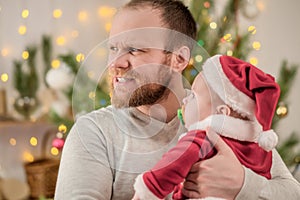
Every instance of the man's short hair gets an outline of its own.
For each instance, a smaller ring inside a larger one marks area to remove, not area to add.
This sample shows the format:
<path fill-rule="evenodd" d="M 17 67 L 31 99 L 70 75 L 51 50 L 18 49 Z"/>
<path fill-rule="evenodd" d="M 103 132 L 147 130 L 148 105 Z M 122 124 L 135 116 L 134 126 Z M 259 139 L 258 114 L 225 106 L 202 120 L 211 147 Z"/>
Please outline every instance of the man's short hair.
<path fill-rule="evenodd" d="M 181 1 L 177 0 L 132 0 L 125 4 L 123 8 L 132 8 L 137 9 L 142 8 L 145 6 L 149 6 L 160 11 L 161 13 L 162 21 L 166 24 L 167 28 L 169 28 L 172 30 L 177 31 L 184 34 L 193 39 L 195 39 L 197 30 L 196 23 L 192 15 L 188 9 Z"/>

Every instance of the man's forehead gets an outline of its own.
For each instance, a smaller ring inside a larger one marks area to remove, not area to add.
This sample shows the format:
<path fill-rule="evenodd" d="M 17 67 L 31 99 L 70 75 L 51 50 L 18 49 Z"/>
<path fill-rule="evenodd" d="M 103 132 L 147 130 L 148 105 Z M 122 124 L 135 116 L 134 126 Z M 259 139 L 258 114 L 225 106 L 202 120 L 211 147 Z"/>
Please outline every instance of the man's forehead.
<path fill-rule="evenodd" d="M 155 47 L 160 48 L 164 46 L 168 38 L 169 30 L 165 29 L 153 28 L 148 27 L 148 28 L 129 30 L 131 31 L 126 31 L 117 35 L 111 36 L 109 38 L 108 43 L 115 46 L 122 45 L 133 45 L 142 47 L 146 48 L 147 47 Z"/>

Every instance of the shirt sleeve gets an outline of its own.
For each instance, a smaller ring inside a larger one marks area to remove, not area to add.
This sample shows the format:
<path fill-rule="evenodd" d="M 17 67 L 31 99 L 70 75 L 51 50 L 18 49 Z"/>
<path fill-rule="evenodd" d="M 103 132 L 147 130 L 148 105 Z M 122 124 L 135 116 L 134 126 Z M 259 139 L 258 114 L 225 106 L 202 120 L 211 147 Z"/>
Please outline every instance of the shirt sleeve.
<path fill-rule="evenodd" d="M 273 160 L 272 164 L 271 173 L 272 179 L 269 180 L 262 176 L 258 175 L 249 169 L 245 167 L 245 178 L 243 186 L 236 198 L 236 200 L 259 199 L 269 200 L 294 199 L 300 199 L 300 185 L 297 181 L 291 174 L 282 160 L 275 148 L 272 152 Z"/>
<path fill-rule="evenodd" d="M 98 199 L 107 200 L 111 198 L 112 191 L 113 173 L 109 165 L 105 140 L 99 129 L 91 119 L 83 117 L 77 120 L 68 135 L 63 150 L 60 165 L 56 188 L 55 197 L 56 200 L 74 199 L 77 200 L 81 199 L 88 200 L 94 200 Z"/>

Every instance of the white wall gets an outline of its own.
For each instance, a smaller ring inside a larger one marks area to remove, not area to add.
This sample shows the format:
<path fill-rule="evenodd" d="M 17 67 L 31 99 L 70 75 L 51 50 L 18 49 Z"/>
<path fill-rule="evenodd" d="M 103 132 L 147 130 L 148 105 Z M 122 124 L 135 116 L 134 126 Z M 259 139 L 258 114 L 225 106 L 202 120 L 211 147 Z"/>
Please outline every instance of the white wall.
<path fill-rule="evenodd" d="M 13 76 L 12 71 L 12 59 L 17 58 L 21 58 L 21 53 L 26 45 L 32 43 L 40 43 L 41 35 L 46 33 L 51 34 L 54 38 L 60 35 L 65 35 L 67 41 L 64 47 L 55 46 L 55 54 L 72 50 L 77 53 L 82 53 L 86 54 L 97 44 L 105 39 L 108 33 L 103 28 L 107 20 L 102 18 L 97 15 L 97 9 L 101 6 L 105 5 L 112 6 L 118 6 L 126 0 L 117 0 L 113 1 L 105 0 L 88 0 L 84 1 L 80 0 L 0 0 L 0 50 L 4 48 L 8 48 L 8 55 L 4 57 L 0 54 L 0 74 L 4 73 L 8 73 L 10 78 L 9 82 L 4 85 L 8 90 L 11 103 L 16 95 L 11 84 Z M 285 1 L 277 0 L 259 0 L 264 6 L 264 10 L 253 20 L 242 20 L 245 27 L 249 24 L 254 24 L 257 28 L 257 33 L 254 39 L 261 42 L 262 46 L 261 50 L 253 52 L 252 55 L 257 57 L 259 61 L 257 66 L 277 77 L 279 69 L 282 60 L 286 59 L 291 63 L 300 64 L 300 24 L 299 26 L 300 13 L 298 10 L 300 7 L 300 0 L 294 0 Z M 297 125 L 300 109 L 298 104 L 299 98 L 300 70 L 295 83 L 288 100 L 289 110 L 289 115 L 281 121 L 279 128 L 279 134 L 281 139 L 286 137 L 293 131 L 297 131 L 300 137 L 300 129 Z M 87 21 L 82 23 L 77 20 L 77 13 L 82 10 L 87 11 L 88 15 Z M 64 15 L 59 19 L 53 19 L 52 11 L 57 8 L 62 9 Z M 23 36 L 19 35 L 17 31 L 20 24 L 25 24 L 28 29 L 27 34 Z M 21 11 L 26 8 L 31 12 L 28 19 L 21 19 Z M 78 30 L 79 34 L 78 38 L 72 38 L 71 35 L 72 30 Z M 217 0 L 216 3 L 222 3 L 224 0 Z"/>

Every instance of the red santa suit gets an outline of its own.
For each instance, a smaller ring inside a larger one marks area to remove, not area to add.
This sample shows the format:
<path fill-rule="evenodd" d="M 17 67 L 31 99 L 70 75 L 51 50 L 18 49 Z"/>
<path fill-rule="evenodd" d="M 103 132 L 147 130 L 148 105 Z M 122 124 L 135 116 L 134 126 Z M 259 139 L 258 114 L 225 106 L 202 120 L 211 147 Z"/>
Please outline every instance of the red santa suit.
<path fill-rule="evenodd" d="M 203 66 L 203 74 L 208 83 L 226 104 L 242 115 L 246 116 L 250 120 L 243 120 L 229 116 L 223 115 L 214 115 L 210 116 L 204 120 L 191 125 L 188 132 L 181 138 L 176 146 L 166 153 L 158 163 L 150 170 L 138 176 L 134 187 L 138 196 L 142 199 L 161 199 L 166 197 L 169 193 L 173 192 L 173 199 L 186 199 L 181 193 L 180 185 L 188 174 L 193 164 L 199 161 L 210 158 L 217 153 L 211 142 L 207 139 L 205 130 L 208 127 L 217 132 L 233 151 L 241 164 L 259 174 L 269 179 L 271 178 L 270 171 L 272 164 L 272 153 L 268 151 L 274 148 L 277 142 L 277 136 L 270 128 L 273 115 L 276 107 L 280 92 L 279 87 L 274 81 L 273 77 L 265 73 L 248 63 L 232 57 L 218 55 L 209 59 Z"/>

